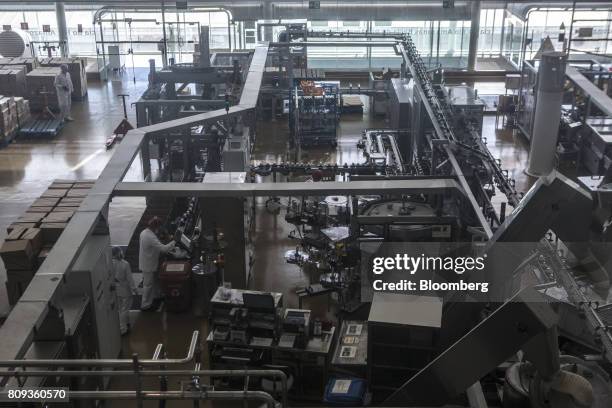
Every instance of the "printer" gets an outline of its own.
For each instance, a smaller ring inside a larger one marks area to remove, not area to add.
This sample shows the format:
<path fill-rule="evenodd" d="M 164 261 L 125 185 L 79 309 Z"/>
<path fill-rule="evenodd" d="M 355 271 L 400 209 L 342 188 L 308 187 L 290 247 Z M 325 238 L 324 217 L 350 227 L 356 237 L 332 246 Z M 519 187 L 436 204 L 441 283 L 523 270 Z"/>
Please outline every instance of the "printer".
<path fill-rule="evenodd" d="M 295 334 L 299 336 L 303 336 L 305 340 L 309 338 L 309 330 L 310 324 L 311 310 L 299 309 L 285 309 L 283 321 L 283 331 L 286 333 L 291 333 Z"/>

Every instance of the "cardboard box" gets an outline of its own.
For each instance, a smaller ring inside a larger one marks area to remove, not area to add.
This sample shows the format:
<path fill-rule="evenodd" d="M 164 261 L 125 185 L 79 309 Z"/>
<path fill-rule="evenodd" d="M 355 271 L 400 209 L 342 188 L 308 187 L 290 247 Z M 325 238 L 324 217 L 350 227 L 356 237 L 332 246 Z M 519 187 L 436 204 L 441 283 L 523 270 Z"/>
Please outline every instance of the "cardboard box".
<path fill-rule="evenodd" d="M 51 58 L 43 58 L 39 60 L 40 66 L 49 67 L 58 67 L 63 64 L 67 64 L 74 89 L 72 96 L 74 100 L 82 100 L 87 94 L 87 78 L 85 60 L 80 58 L 72 57 L 64 58 L 55 57 Z"/>
<path fill-rule="evenodd" d="M 94 185 L 94 183 L 77 183 L 79 184 L 74 184 L 72 188 L 75 189 L 91 189 Z"/>
<path fill-rule="evenodd" d="M 63 198 L 66 194 L 68 191 L 68 189 L 52 189 L 50 188 L 44 192 L 41 196 L 41 197 L 46 198 L 50 197 Z"/>
<path fill-rule="evenodd" d="M 48 106 L 52 111 L 57 112 L 59 111 L 57 92 L 54 84 L 55 78 L 61 71 L 59 67 L 44 67 L 34 69 L 26 75 L 26 98 L 29 99 L 32 111 L 40 113 L 45 105 L 45 96 L 43 92 L 47 93 L 46 98 Z"/>
<path fill-rule="evenodd" d="M 4 65 L 8 65 L 13 66 L 18 65 L 18 66 L 22 65 L 26 67 L 26 71 L 29 72 L 31 71 L 38 66 L 38 64 L 36 58 L 30 57 L 15 57 L 17 58 L 12 58 L 9 62 Z"/>
<path fill-rule="evenodd" d="M 73 183 L 60 183 L 56 181 L 55 181 L 47 188 L 50 189 L 65 189 L 65 190 L 69 189 L 73 187 Z"/>
<path fill-rule="evenodd" d="M 31 241 L 27 240 L 17 240 L 13 241 L 5 241 L 0 248 L 0 256 L 2 259 L 7 270 L 33 270 L 36 266 L 36 258 L 33 250 Z"/>
<path fill-rule="evenodd" d="M 39 213 L 28 213 L 26 212 L 19 218 L 17 222 L 22 223 L 39 223 L 45 217 Z"/>
<path fill-rule="evenodd" d="M 43 240 L 42 231 L 38 228 L 28 228 L 21 236 L 21 240 L 29 240 L 31 243 L 33 252 L 36 256 L 41 251 L 43 244 Z"/>
<path fill-rule="evenodd" d="M 16 65 L 12 66 L 3 66 L 0 70 L 0 94 L 10 96 L 24 96 L 26 93 L 26 81 L 27 67 L 24 65 Z"/>
<path fill-rule="evenodd" d="M 57 240 L 63 231 L 66 227 L 67 223 L 42 223 L 40 227 L 43 235 L 43 243 L 46 245 L 53 245 Z"/>
<path fill-rule="evenodd" d="M 52 211 L 54 207 L 31 207 L 26 210 L 26 213 L 38 213 L 43 214 L 43 216 Z"/>
<path fill-rule="evenodd" d="M 60 200 L 59 204 L 69 204 L 74 206 L 77 205 L 77 206 L 81 204 L 84 198 L 85 197 L 65 197 Z"/>
<path fill-rule="evenodd" d="M 61 198 L 53 197 L 50 197 L 46 198 L 39 198 L 34 201 L 31 205 L 31 207 L 52 207 L 56 206 L 59 202 Z"/>
<path fill-rule="evenodd" d="M 14 223 L 13 223 L 7 227 L 7 233 L 10 234 L 15 228 L 19 227 L 28 228 L 32 228 L 36 227 L 36 224 L 34 223 L 28 223 L 16 222 Z"/>
<path fill-rule="evenodd" d="M 72 214 L 79 208 L 79 204 L 74 205 L 70 204 L 66 204 L 66 205 L 59 204 L 58 206 L 53 208 L 53 212 L 71 212 Z"/>
<path fill-rule="evenodd" d="M 17 226 L 9 233 L 5 239 L 7 241 L 18 240 L 23 234 L 23 233 L 28 229 L 22 226 Z"/>

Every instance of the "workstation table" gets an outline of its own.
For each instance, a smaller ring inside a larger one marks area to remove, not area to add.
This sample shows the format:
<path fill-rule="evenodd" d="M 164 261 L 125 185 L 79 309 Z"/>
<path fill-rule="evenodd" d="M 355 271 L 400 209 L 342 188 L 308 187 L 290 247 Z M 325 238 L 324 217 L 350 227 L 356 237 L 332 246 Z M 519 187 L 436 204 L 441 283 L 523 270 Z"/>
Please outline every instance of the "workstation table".
<path fill-rule="evenodd" d="M 321 336 L 311 337 L 307 342 L 304 348 L 292 347 L 280 345 L 278 340 L 272 340 L 271 344 L 265 345 L 251 339 L 248 345 L 234 342 L 214 340 L 212 330 L 206 338 L 208 346 L 211 369 L 235 369 L 239 366 L 241 368 L 263 368 L 267 365 L 286 367 L 293 373 L 296 380 L 293 388 L 288 394 L 303 399 L 321 400 L 326 382 L 329 376 L 329 369 L 331 361 L 331 352 L 336 328 L 332 327 L 327 331 L 322 331 Z M 215 348 L 224 347 L 235 349 L 241 348 L 261 351 L 261 362 L 254 363 L 247 359 L 242 360 L 231 356 L 225 359 L 223 357 L 213 358 Z M 309 379 L 306 387 L 303 380 L 306 375 Z"/>
<path fill-rule="evenodd" d="M 345 320 L 342 323 L 335 345 L 335 349 L 331 363 L 333 371 L 339 374 L 343 374 L 365 378 L 367 374 L 368 336 L 368 327 L 366 321 L 361 321 Z M 349 356 L 342 353 L 348 348 L 354 348 L 354 356 Z M 352 329 L 356 327 L 360 327 L 361 331 L 357 335 Z"/>
<path fill-rule="evenodd" d="M 215 311 L 218 307 L 221 312 L 230 308 L 248 308 L 244 303 L 242 295 L 246 293 L 256 294 L 268 294 L 272 296 L 274 307 L 268 312 L 279 314 L 282 303 L 282 294 L 233 289 L 225 290 L 219 288 L 211 301 L 211 328 L 206 340 L 208 347 L 211 369 L 242 369 L 247 368 L 258 369 L 275 367 L 282 369 L 295 378 L 294 387 L 290 391 L 290 395 L 305 399 L 320 401 L 323 395 L 328 376 L 336 329 L 333 325 L 329 330 L 323 330 L 320 336 L 310 336 L 302 347 L 298 347 L 295 338 L 291 338 L 293 333 L 281 331 L 282 323 L 278 321 L 275 325 L 274 334 L 258 337 L 250 333 L 247 337 L 247 343 L 228 338 L 224 340 L 215 337 L 215 330 L 217 325 L 231 324 L 218 312 L 219 317 L 215 318 Z M 261 324 L 254 326 L 249 321 L 249 328 L 243 329 L 248 331 L 252 328 L 261 332 Z M 263 309 L 259 308 L 253 308 L 253 314 L 261 313 Z"/>

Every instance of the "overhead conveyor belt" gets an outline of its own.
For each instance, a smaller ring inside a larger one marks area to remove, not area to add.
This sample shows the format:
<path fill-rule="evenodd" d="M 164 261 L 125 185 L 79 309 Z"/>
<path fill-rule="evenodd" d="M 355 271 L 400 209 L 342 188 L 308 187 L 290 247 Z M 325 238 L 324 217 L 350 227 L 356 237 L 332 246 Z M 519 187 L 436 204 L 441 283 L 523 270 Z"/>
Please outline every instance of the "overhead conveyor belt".
<path fill-rule="evenodd" d="M 588 96 L 591 103 L 595 105 L 600 109 L 608 116 L 612 117 L 612 99 L 603 91 L 595 85 L 579 71 L 574 67 L 568 65 L 566 68 L 566 77 L 585 92 Z"/>

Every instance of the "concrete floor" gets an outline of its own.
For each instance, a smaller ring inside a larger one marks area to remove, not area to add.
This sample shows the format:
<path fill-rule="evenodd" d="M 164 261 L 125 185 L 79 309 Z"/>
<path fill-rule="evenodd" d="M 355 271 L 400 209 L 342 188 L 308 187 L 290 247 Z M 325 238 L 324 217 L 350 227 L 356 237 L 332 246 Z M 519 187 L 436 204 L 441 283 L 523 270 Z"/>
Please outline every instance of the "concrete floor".
<path fill-rule="evenodd" d="M 97 178 L 114 151 L 105 151 L 105 140 L 122 118 L 123 112 L 118 93 L 130 93 L 130 102 L 134 102 L 146 87 L 145 80 L 134 81 L 127 77 L 121 80 L 104 83 L 90 83 L 88 97 L 85 101 L 73 103 L 74 122 L 68 124 L 57 138 L 50 140 L 19 140 L 0 151 L 0 239 L 4 238 L 6 229 L 55 178 L 78 179 Z M 297 307 L 297 299 L 293 292 L 296 287 L 308 283 L 308 278 L 302 274 L 297 266 L 287 264 L 283 256 L 286 250 L 295 249 L 295 242 L 287 237 L 291 229 L 282 216 L 261 211 L 257 218 L 254 245 L 256 257 L 252 285 L 253 289 L 276 290 L 285 292 L 285 307 Z M 165 343 L 168 357 L 184 357 L 192 330 L 200 330 L 204 337 L 207 333 L 206 319 L 187 314 L 155 313 L 144 313 L 133 311 L 131 315 L 133 331 L 123 338 L 123 353 L 125 357 L 137 352 L 142 358 L 149 358 L 158 343 Z M 370 118 L 367 112 L 363 116 L 355 115 L 343 117 L 339 130 L 340 139 L 336 151 L 311 150 L 302 154 L 302 161 L 322 162 L 343 164 L 364 161 L 355 147 L 363 129 L 369 127 L 384 127 L 384 120 Z M 500 158 L 504 166 L 516 180 L 519 191 L 526 191 L 533 181 L 521 172 L 526 164 L 527 152 L 524 140 L 509 132 L 495 130 L 495 117 L 485 117 L 484 135 L 494 156 Z M 261 124 L 253 156 L 255 162 L 279 162 L 287 160 L 287 124 L 279 122 Z M 126 245 L 144 209 L 143 199 L 114 199 L 111 208 L 111 239 L 114 245 Z M 0 287 L 0 316 L 9 313 L 4 283 Z M 326 298 L 318 298 L 304 305 L 325 314 Z M 140 173 L 140 161 L 136 160 L 127 177 L 138 180 Z M 134 386 L 131 380 L 113 382 L 114 389 L 128 389 Z M 156 378 L 145 383 L 145 389 L 154 389 L 158 386 Z M 5 281 L 6 272 L 0 261 L 0 283 Z M 113 407 L 132 406 L 118 401 Z M 134 112 L 130 110 L 130 120 L 135 123 Z M 170 407 L 186 405 L 172 403 Z M 176 390 L 177 383 L 170 385 Z"/>

